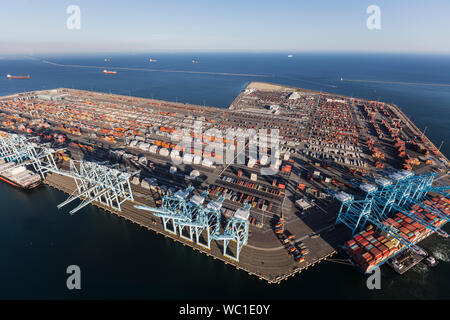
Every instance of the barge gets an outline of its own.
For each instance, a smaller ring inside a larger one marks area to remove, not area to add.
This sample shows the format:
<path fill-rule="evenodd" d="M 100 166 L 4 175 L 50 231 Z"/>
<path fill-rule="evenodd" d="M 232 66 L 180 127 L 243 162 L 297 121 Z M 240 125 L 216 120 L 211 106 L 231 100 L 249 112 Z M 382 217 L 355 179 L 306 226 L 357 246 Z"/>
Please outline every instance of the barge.
<path fill-rule="evenodd" d="M 41 176 L 33 171 L 29 170 L 24 166 L 17 167 L 13 162 L 6 163 L 0 164 L 0 180 L 9 184 L 17 188 L 24 190 L 31 190 L 39 186 L 42 182 Z"/>

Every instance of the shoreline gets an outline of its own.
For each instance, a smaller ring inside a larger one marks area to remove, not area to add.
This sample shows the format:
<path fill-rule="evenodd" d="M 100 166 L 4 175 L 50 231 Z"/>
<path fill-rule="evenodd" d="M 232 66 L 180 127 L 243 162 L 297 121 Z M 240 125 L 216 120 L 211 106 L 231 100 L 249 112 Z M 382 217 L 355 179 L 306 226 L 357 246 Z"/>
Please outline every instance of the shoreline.
<path fill-rule="evenodd" d="M 279 271 L 286 273 L 270 277 L 267 272 L 263 272 L 255 266 L 257 261 L 252 261 L 254 269 L 248 263 L 247 255 L 242 254 L 245 252 L 249 255 L 249 251 L 259 251 L 261 254 L 274 252 L 266 249 L 246 246 L 241 254 L 243 256 L 242 263 L 227 258 L 222 255 L 220 248 L 215 247 L 212 242 L 211 251 L 194 243 L 164 231 L 161 222 L 157 220 L 156 224 L 152 223 L 153 216 L 134 208 L 133 204 L 146 204 L 135 200 L 134 202 L 127 201 L 123 205 L 122 211 L 116 211 L 104 206 L 96 201 L 90 203 L 98 208 L 103 210 L 108 213 L 124 219 L 156 233 L 172 240 L 184 246 L 188 246 L 194 250 L 213 258 L 221 261 L 226 265 L 231 265 L 237 270 L 245 271 L 250 276 L 255 276 L 259 279 L 265 281 L 269 284 L 280 284 L 280 282 L 296 275 L 337 254 L 337 250 L 333 250 L 324 255 L 307 262 L 301 263 L 301 266 L 294 269 L 287 268 Z M 72 181 L 68 181 L 61 183 L 62 179 L 67 180 L 71 180 L 70 178 L 55 174 L 51 174 L 42 182 L 47 186 L 69 195 L 74 191 L 69 187 Z M 255 254 L 255 252 L 250 252 L 250 256 Z"/>

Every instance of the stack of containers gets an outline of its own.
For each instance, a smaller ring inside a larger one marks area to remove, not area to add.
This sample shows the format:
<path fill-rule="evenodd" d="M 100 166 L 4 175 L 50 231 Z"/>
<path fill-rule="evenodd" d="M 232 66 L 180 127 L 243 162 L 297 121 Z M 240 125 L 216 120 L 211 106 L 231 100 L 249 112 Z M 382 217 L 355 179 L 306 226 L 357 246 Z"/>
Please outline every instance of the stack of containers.
<path fill-rule="evenodd" d="M 395 239 L 371 229 L 361 232 L 345 243 L 344 250 L 360 269 L 364 272 L 369 272 L 375 266 L 388 259 L 401 250 L 405 246 Z M 412 243 L 418 243 L 433 233 L 432 231 L 413 219 L 402 213 L 397 213 L 391 218 L 387 219 L 382 223 L 397 230 L 400 236 L 404 239 Z M 410 213 L 436 227 L 442 227 L 447 221 L 434 214 L 416 205 L 411 209 Z M 450 216 L 450 199 L 443 197 L 436 197 L 429 201 L 429 200 L 423 202 L 428 206 L 438 209 Z"/>
<path fill-rule="evenodd" d="M 267 200 L 254 196 L 246 194 L 242 192 L 234 191 L 230 189 L 215 185 L 211 185 L 207 188 L 210 195 L 217 197 L 224 194 L 225 199 L 231 201 L 243 204 L 246 202 L 250 203 L 252 208 L 261 210 L 263 211 L 272 212 L 272 208 L 273 204 L 271 201 Z"/>
<path fill-rule="evenodd" d="M 398 251 L 397 243 L 385 236 L 372 230 L 365 230 L 355 236 L 345 244 L 344 248 L 346 252 L 359 267 L 365 272 L 369 272 L 374 267 Z"/>
<path fill-rule="evenodd" d="M 287 174 L 291 173 L 292 167 L 292 165 L 291 165 L 286 164 L 282 166 L 281 171 L 283 173 L 287 173 Z"/>

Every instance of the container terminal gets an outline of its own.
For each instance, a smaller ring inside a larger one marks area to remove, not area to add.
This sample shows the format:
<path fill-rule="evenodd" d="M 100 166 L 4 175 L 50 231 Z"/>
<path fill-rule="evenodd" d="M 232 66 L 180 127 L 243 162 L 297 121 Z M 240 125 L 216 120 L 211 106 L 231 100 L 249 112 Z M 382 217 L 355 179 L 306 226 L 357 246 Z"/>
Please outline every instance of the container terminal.
<path fill-rule="evenodd" d="M 70 195 L 58 208 L 72 214 L 91 204 L 171 239 L 271 283 L 278 283 L 324 260 L 333 261 L 335 255 L 340 254 L 361 272 L 367 273 L 388 261 L 417 251 L 417 244 L 430 235 L 449 237 L 442 228 L 450 219 L 449 162 L 436 146 L 393 104 L 253 81 L 237 96 L 228 109 L 64 88 L 20 93 L 0 98 L 0 176 L 27 172 L 27 177 L 36 176 L 46 184 Z M 249 141 L 257 141 L 258 150 L 264 150 L 266 154 L 256 156 Z M 255 134 L 228 136 L 227 132 L 240 129 Z M 190 148 L 179 142 L 186 138 L 201 148 Z M 222 161 L 228 151 L 239 161 Z M 271 132 L 278 132 L 277 144 L 274 137 Z M 262 137 L 266 129 L 270 138 Z M 202 131 L 195 129 L 199 122 Z"/>

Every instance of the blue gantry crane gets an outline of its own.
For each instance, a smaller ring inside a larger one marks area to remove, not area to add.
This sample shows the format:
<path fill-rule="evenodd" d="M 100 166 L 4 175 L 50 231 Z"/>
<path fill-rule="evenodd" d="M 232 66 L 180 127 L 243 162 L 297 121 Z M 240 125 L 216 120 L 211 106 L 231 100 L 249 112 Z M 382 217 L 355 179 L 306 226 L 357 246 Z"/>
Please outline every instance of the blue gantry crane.
<path fill-rule="evenodd" d="M 217 233 L 212 235 L 213 239 L 223 241 L 223 255 L 229 258 L 234 260 L 239 261 L 240 253 L 242 249 L 248 242 L 249 223 L 250 209 L 250 204 L 246 203 L 243 208 L 239 208 L 231 219 L 229 219 L 226 225 L 223 233 Z M 236 242 L 236 251 L 234 256 L 227 253 L 227 249 L 231 241 Z"/>
<path fill-rule="evenodd" d="M 200 195 L 194 195 L 183 205 L 182 210 L 179 210 L 178 213 L 181 218 L 174 220 L 175 228 L 178 230 L 180 237 L 184 238 L 192 242 L 194 241 L 194 236 L 197 232 L 197 228 L 202 227 L 203 204 L 209 192 L 205 191 Z M 185 230 L 187 232 L 188 236 L 183 235 Z"/>
<path fill-rule="evenodd" d="M 211 201 L 205 206 L 204 203 L 208 195 L 207 190 L 198 195 L 192 195 L 193 187 L 191 186 L 187 188 L 178 190 L 174 195 L 166 195 L 162 197 L 161 206 L 157 208 L 141 205 L 135 205 L 136 208 L 152 212 L 156 216 L 162 219 L 164 230 L 204 247 L 210 249 L 212 240 L 223 241 L 223 254 L 227 257 L 239 261 L 239 256 L 242 249 L 248 241 L 250 205 L 246 204 L 235 212 L 234 216 L 226 222 L 225 228 L 221 232 L 221 210 L 224 200 L 223 196 Z M 231 241 L 236 242 L 236 252 L 234 256 L 228 254 L 229 245 Z"/>
<path fill-rule="evenodd" d="M 407 247 L 411 247 L 413 243 L 401 236 L 397 229 L 385 222 L 386 220 L 393 211 L 402 213 L 414 220 L 433 232 L 442 232 L 439 228 L 415 214 L 413 208 L 421 208 L 437 215 L 442 219 L 449 221 L 450 217 L 446 212 L 426 201 L 431 199 L 430 193 L 439 194 L 448 197 L 449 186 L 437 187 L 432 184 L 437 175 L 432 173 L 417 175 L 409 171 L 401 171 L 381 172 L 384 177 L 372 178 L 368 180 L 375 182 L 379 188 L 359 188 L 366 191 L 365 197 L 357 199 L 352 195 L 346 193 L 329 190 L 329 194 L 341 202 L 341 204 L 336 223 L 342 223 L 351 229 L 353 234 L 358 231 L 364 228 L 367 223 L 374 225 L 396 239 Z"/>
<path fill-rule="evenodd" d="M 185 211 L 187 211 L 187 206 L 188 198 L 191 194 L 194 189 L 194 186 L 190 186 L 185 189 L 180 189 L 172 195 L 166 195 L 162 197 L 161 207 L 157 208 L 141 205 L 135 205 L 136 208 L 152 212 L 156 216 L 161 218 L 163 223 L 163 227 L 165 231 L 177 235 L 178 230 L 176 222 L 178 220 L 184 220 L 189 214 Z"/>
<path fill-rule="evenodd" d="M 220 224 L 221 210 L 224 200 L 223 194 L 215 200 L 212 200 L 208 203 L 201 216 L 201 226 L 196 228 L 196 243 L 199 245 L 210 249 L 211 247 L 212 236 L 220 233 Z M 206 244 L 204 244 L 200 241 L 200 237 L 202 233 L 206 233 L 205 237 L 206 239 Z"/>

